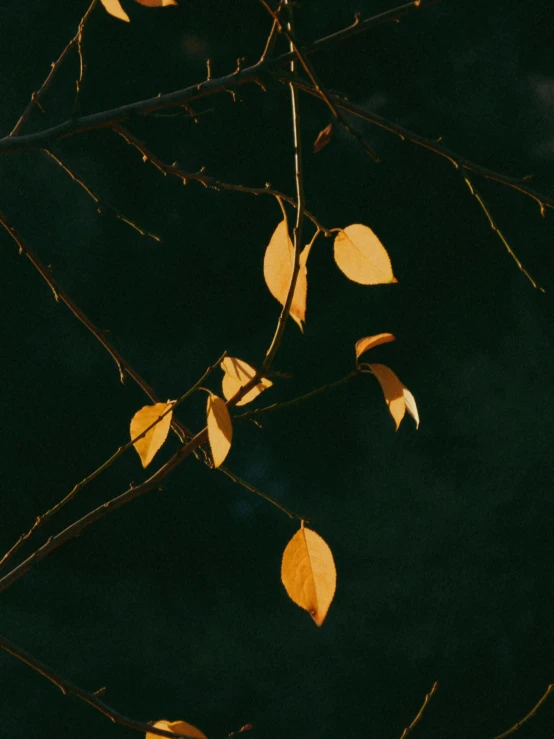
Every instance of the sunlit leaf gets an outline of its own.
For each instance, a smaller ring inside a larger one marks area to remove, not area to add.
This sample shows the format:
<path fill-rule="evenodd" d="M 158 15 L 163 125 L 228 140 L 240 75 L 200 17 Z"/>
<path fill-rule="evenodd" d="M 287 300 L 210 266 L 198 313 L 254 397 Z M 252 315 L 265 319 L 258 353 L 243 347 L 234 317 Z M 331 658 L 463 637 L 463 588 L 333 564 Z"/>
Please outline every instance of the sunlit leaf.
<path fill-rule="evenodd" d="M 221 367 L 224 372 L 222 383 L 222 390 L 224 397 L 228 400 L 232 398 L 235 394 L 255 376 L 256 370 L 245 362 L 236 358 L 226 357 L 221 363 Z M 250 402 L 254 399 L 262 392 L 274 384 L 266 378 L 262 378 L 259 383 L 252 388 L 237 404 L 239 406 L 244 405 Z"/>
<path fill-rule="evenodd" d="M 113 16 L 124 21 L 128 22 L 131 20 L 127 14 L 123 9 L 119 1 L 120 0 L 101 0 L 102 4 L 105 8 L 108 13 Z"/>
<path fill-rule="evenodd" d="M 134 446 L 140 458 L 144 468 L 151 462 L 157 452 L 166 440 L 171 425 L 172 415 L 172 411 L 169 411 L 160 422 L 154 426 L 141 438 L 134 442 Z M 133 417 L 130 424 L 130 435 L 132 440 L 141 434 L 168 410 L 173 405 L 173 401 L 168 403 L 157 403 L 153 405 L 148 405 L 137 411 Z"/>
<path fill-rule="evenodd" d="M 356 358 L 359 358 L 363 353 L 376 346 L 385 343 L 391 342 L 395 340 L 395 336 L 389 333 L 382 333 L 380 334 L 363 338 L 358 341 L 355 346 Z"/>
<path fill-rule="evenodd" d="M 225 402 L 215 394 L 210 393 L 207 402 L 207 421 L 208 437 L 215 468 L 219 467 L 225 459 L 230 449 L 233 432 L 231 418 Z"/>
<path fill-rule="evenodd" d="M 358 224 L 353 224 L 340 231 L 337 235 L 334 242 L 334 255 L 335 261 L 340 270 L 351 280 L 363 284 L 369 285 L 398 282 L 393 274 L 391 263 L 387 252 L 378 238 L 371 229 L 364 225 Z"/>
<path fill-rule="evenodd" d="M 379 382 L 381 386 L 387 405 L 396 425 L 397 431 L 405 414 L 406 406 L 404 395 L 404 386 L 393 371 L 387 366 L 380 364 L 370 364 L 369 366 Z"/>
<path fill-rule="evenodd" d="M 277 227 L 272 236 L 265 253 L 263 270 L 266 284 L 271 293 L 281 305 L 285 304 L 292 276 L 294 263 L 294 246 L 289 236 L 287 220 L 283 220 Z M 300 265 L 290 310 L 290 315 L 302 331 L 306 316 L 307 286 L 307 269 L 306 265 L 310 250 L 311 243 L 304 248 L 299 257 Z"/>
<path fill-rule="evenodd" d="M 314 143 L 313 152 L 314 154 L 317 153 L 329 144 L 332 136 L 333 124 L 331 123 L 320 131 Z"/>
<path fill-rule="evenodd" d="M 315 532 L 303 526 L 292 538 L 285 549 L 282 560 L 281 577 L 284 586 L 290 598 L 298 605 L 309 612 L 317 626 L 322 625 L 334 596 L 336 585 L 336 570 L 331 550 L 324 540 Z"/>
<path fill-rule="evenodd" d="M 206 735 L 200 730 L 188 723 L 181 721 L 170 722 L 166 720 L 160 720 L 153 724 L 153 727 L 194 738 L 195 739 L 207 739 Z M 160 739 L 159 735 L 147 731 L 145 739 Z"/>
<path fill-rule="evenodd" d="M 172 5 L 177 5 L 176 0 L 136 0 L 136 2 L 144 6 L 151 7 L 164 7 Z"/>
<path fill-rule="evenodd" d="M 415 399 L 412 393 L 405 387 L 403 389 L 403 393 L 407 412 L 411 415 L 414 420 L 416 424 L 416 428 L 418 428 L 420 423 L 418 411 Z"/>

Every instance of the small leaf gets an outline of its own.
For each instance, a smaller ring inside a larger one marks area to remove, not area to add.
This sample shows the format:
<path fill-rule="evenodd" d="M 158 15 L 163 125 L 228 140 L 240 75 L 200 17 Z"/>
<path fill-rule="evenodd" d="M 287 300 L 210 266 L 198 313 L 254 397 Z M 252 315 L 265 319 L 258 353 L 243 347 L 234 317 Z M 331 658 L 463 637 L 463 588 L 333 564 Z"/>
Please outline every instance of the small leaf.
<path fill-rule="evenodd" d="M 404 386 L 403 391 L 404 399 L 407 412 L 411 415 L 414 420 L 416 424 L 416 429 L 418 428 L 420 423 L 418 411 L 415 399 L 412 393 Z"/>
<path fill-rule="evenodd" d="M 135 1 L 144 6 L 151 7 L 164 7 L 172 5 L 177 5 L 176 0 L 137 0 Z"/>
<path fill-rule="evenodd" d="M 206 735 L 201 731 L 192 725 L 182 721 L 178 721 L 170 722 L 166 720 L 160 720 L 153 724 L 153 727 L 175 733 L 180 734 L 197 739 L 207 739 Z M 160 739 L 159 735 L 147 731 L 145 739 Z"/>
<path fill-rule="evenodd" d="M 393 274 L 391 263 L 387 252 L 378 238 L 371 229 L 364 225 L 358 224 L 353 224 L 340 231 L 337 235 L 334 242 L 334 255 L 335 261 L 340 270 L 351 280 L 363 284 L 370 285 L 398 282 Z"/>
<path fill-rule="evenodd" d="M 171 424 L 172 418 L 172 410 L 167 415 L 147 432 L 143 437 L 139 439 L 133 444 L 140 458 L 144 469 L 150 463 L 167 438 Z M 157 403 L 153 405 L 148 405 L 137 411 L 133 417 L 130 424 L 130 431 L 131 439 L 134 439 L 141 434 L 150 426 L 173 405 L 174 401 L 166 403 Z"/>
<path fill-rule="evenodd" d="M 126 12 L 123 9 L 119 1 L 120 0 L 101 0 L 102 4 L 108 13 L 114 17 L 127 22 L 130 22 L 130 19 Z"/>
<path fill-rule="evenodd" d="M 363 338 L 358 341 L 355 346 L 356 358 L 359 358 L 363 353 L 376 346 L 385 343 L 391 342 L 395 340 L 395 336 L 389 333 L 382 333 L 380 334 Z"/>
<path fill-rule="evenodd" d="M 265 253 L 263 270 L 266 285 L 273 296 L 283 307 L 286 301 L 293 271 L 294 263 L 294 248 L 288 232 L 288 222 L 284 219 L 277 227 L 272 236 Z M 306 265 L 311 245 L 311 243 L 304 248 L 299 257 L 300 266 L 290 310 L 290 315 L 302 331 L 306 315 L 307 289 L 307 270 Z"/>
<path fill-rule="evenodd" d="M 336 587 L 336 570 L 331 550 L 324 540 L 315 532 L 303 526 L 293 537 L 287 545 L 283 554 L 281 570 L 281 579 L 289 597 L 298 605 L 309 612 L 317 626 L 321 626 L 326 616 L 334 595 Z"/>
<path fill-rule="evenodd" d="M 216 468 L 222 464 L 230 450 L 233 432 L 231 418 L 225 402 L 215 394 L 210 393 L 207 402 L 207 422 L 208 436 L 214 464 Z"/>
<path fill-rule="evenodd" d="M 236 358 L 226 357 L 221 363 L 221 367 L 224 371 L 224 375 L 222 383 L 222 390 L 224 397 L 228 400 L 232 398 L 235 394 L 255 376 L 256 370 L 245 362 Z M 266 378 L 262 378 L 259 383 L 252 388 L 237 404 L 237 406 L 245 405 L 253 400 L 262 392 L 274 384 Z"/>
<path fill-rule="evenodd" d="M 331 123 L 320 131 L 314 143 L 313 152 L 314 154 L 318 152 L 328 145 L 332 137 L 333 124 Z"/>
<path fill-rule="evenodd" d="M 387 366 L 380 364 L 370 364 L 369 366 L 379 382 L 381 386 L 387 405 L 396 425 L 397 431 L 406 412 L 406 405 L 404 397 L 404 386 L 393 371 Z"/>

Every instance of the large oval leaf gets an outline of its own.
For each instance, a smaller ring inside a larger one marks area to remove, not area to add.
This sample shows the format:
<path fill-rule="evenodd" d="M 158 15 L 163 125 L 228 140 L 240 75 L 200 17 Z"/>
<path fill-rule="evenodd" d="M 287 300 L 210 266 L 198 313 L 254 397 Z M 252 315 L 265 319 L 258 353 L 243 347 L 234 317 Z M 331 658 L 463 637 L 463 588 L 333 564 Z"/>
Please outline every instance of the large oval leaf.
<path fill-rule="evenodd" d="M 387 252 L 378 238 L 372 230 L 363 224 L 353 224 L 340 231 L 337 235 L 334 242 L 334 255 L 335 261 L 340 270 L 351 280 L 363 284 L 369 285 L 398 282 L 393 274 L 391 263 Z"/>
<path fill-rule="evenodd" d="M 123 9 L 119 1 L 120 0 L 101 0 L 102 4 L 105 8 L 108 13 L 113 16 L 124 21 L 128 22 L 131 20 L 127 14 Z"/>
<path fill-rule="evenodd" d="M 224 372 L 224 376 L 222 382 L 222 391 L 225 398 L 229 400 L 245 385 L 256 375 L 256 370 L 251 366 L 245 362 L 239 359 L 231 357 L 226 357 L 221 363 L 221 367 Z M 261 378 L 260 382 L 251 389 L 236 405 L 241 406 L 250 402 L 254 399 L 262 392 L 273 384 L 268 378 Z"/>
<path fill-rule="evenodd" d="M 172 411 L 170 411 L 141 438 L 133 444 L 140 458 L 144 469 L 150 463 L 167 438 L 171 424 L 172 418 Z M 130 424 L 130 435 L 132 440 L 139 436 L 162 416 L 174 403 L 173 401 L 168 403 L 157 403 L 153 405 L 148 405 L 139 410 L 133 417 Z"/>
<path fill-rule="evenodd" d="M 225 402 L 215 394 L 210 393 L 208 397 L 207 406 L 207 421 L 208 437 L 215 468 L 219 467 L 225 459 L 230 449 L 233 435 L 233 431 L 231 418 Z"/>
<path fill-rule="evenodd" d="M 293 271 L 294 261 L 294 248 L 288 232 L 288 222 L 284 219 L 277 227 L 272 236 L 264 256 L 264 278 L 267 286 L 273 296 L 283 307 L 286 301 Z M 290 310 L 290 315 L 302 331 L 306 316 L 307 288 L 307 264 L 311 243 L 304 248 L 299 257 L 300 265 Z"/>
<path fill-rule="evenodd" d="M 206 735 L 201 731 L 187 722 L 179 721 L 170 722 L 166 720 L 160 720 L 153 724 L 153 727 L 190 737 L 194 739 L 207 739 Z M 147 731 L 145 739 L 160 739 L 159 735 Z"/>
<path fill-rule="evenodd" d="M 395 336 L 390 333 L 382 333 L 380 334 L 363 338 L 358 341 L 355 346 L 356 358 L 359 358 L 363 353 L 376 346 L 385 343 L 391 342 L 395 340 Z"/>
<path fill-rule="evenodd" d="M 317 626 L 321 626 L 327 614 L 330 605 L 333 599 L 336 587 L 336 570 L 332 553 L 325 541 L 315 532 L 303 526 L 292 538 L 285 549 L 282 560 L 281 577 L 284 586 L 290 598 L 298 605 L 309 612 Z"/>

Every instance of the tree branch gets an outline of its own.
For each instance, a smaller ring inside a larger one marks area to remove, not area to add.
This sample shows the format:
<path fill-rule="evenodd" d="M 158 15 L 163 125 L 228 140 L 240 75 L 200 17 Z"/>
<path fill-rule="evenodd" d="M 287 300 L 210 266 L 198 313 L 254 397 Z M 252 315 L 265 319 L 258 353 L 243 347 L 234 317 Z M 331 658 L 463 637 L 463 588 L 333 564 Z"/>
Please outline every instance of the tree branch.
<path fill-rule="evenodd" d="M 127 717 L 111 708 L 98 697 L 105 691 L 104 687 L 94 692 L 87 691 L 77 686 L 23 649 L 4 637 L 0 636 L 0 647 L 10 654 L 26 664 L 58 687 L 64 695 L 69 694 L 74 696 L 87 703 L 110 719 L 112 722 L 143 733 L 149 732 L 153 734 L 171 739 L 192 739 L 189 735 L 179 734 L 162 729 L 155 728 L 150 724 L 137 721 Z"/>
<path fill-rule="evenodd" d="M 538 710 L 546 700 L 550 694 L 554 689 L 554 684 L 550 684 L 544 694 L 538 702 L 526 716 L 509 729 L 501 734 L 496 736 L 494 739 L 503 739 L 519 730 L 524 723 L 533 718 Z"/>
<path fill-rule="evenodd" d="M 401 739 L 405 739 L 408 735 L 413 729 L 420 720 L 430 700 L 436 691 L 438 687 L 438 682 L 435 682 L 432 687 L 428 694 L 426 694 L 424 701 L 419 711 L 408 727 L 405 728 L 400 738 Z"/>

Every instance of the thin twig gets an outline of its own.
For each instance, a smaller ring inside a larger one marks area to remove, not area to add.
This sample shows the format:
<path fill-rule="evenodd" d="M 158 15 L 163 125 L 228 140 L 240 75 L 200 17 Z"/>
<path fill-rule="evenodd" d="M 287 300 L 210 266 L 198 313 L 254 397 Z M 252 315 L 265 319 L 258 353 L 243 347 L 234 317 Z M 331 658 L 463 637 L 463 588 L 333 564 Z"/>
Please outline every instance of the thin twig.
<path fill-rule="evenodd" d="M 435 682 L 432 687 L 428 694 L 426 694 L 424 701 L 419 711 L 408 727 L 405 728 L 400 738 L 401 739 L 405 739 L 408 735 L 413 729 L 420 720 L 430 700 L 438 687 L 438 682 Z"/>
<path fill-rule="evenodd" d="M 99 197 L 85 184 L 83 180 L 70 169 L 65 163 L 61 161 L 59 157 L 46 148 L 42 150 L 67 174 L 81 187 L 98 206 L 98 213 L 111 212 L 115 217 L 128 225 L 141 235 L 149 237 L 159 243 L 161 242 L 161 238 L 155 234 L 145 231 L 135 223 L 120 213 L 117 209 L 110 205 L 101 201 Z"/>
<path fill-rule="evenodd" d="M 318 77 L 312 64 L 303 52 L 294 34 L 282 26 L 277 15 L 271 8 L 266 0 L 259 0 L 260 2 L 272 16 L 275 23 L 279 24 L 279 29 L 287 38 L 298 59 L 312 83 L 315 89 L 319 92 L 321 97 L 327 105 L 336 121 L 352 136 L 373 161 L 378 162 L 379 158 L 375 152 L 362 136 L 344 117 L 332 101 L 322 85 Z"/>
<path fill-rule="evenodd" d="M 131 146 L 141 153 L 143 162 L 149 162 L 164 175 L 168 174 L 177 177 L 186 185 L 189 181 L 195 181 L 201 183 L 206 189 L 213 189 L 217 191 L 224 190 L 248 193 L 254 195 L 271 195 L 285 201 L 296 208 L 297 204 L 295 199 L 275 189 L 268 183 L 262 188 L 251 187 L 223 182 L 212 176 L 204 174 L 202 171 L 194 173 L 184 171 L 175 163 L 171 165 L 164 162 L 151 151 L 146 145 L 127 129 L 118 124 L 113 126 L 113 130 L 117 133 Z M 330 237 L 332 233 L 320 224 L 313 214 L 305 209 L 305 215 L 325 236 Z"/>
<path fill-rule="evenodd" d="M 238 476 L 225 466 L 220 466 L 218 469 L 236 483 L 241 485 L 250 491 L 266 500 L 286 514 L 289 518 L 309 522 L 307 518 L 301 516 L 291 511 L 278 501 Z"/>
<path fill-rule="evenodd" d="M 299 404 L 322 393 L 346 383 L 361 373 L 361 369 L 357 368 L 345 376 L 335 381 L 322 386 L 307 393 L 287 401 L 274 403 L 274 404 L 242 413 L 233 417 L 233 421 L 244 420 L 253 420 L 264 414 Z"/>
<path fill-rule="evenodd" d="M 515 190 L 531 198 L 539 205 L 540 213 L 544 218 L 546 214 L 546 208 L 554 209 L 554 196 L 541 193 L 526 185 L 526 178 L 515 178 L 492 170 L 462 156 L 442 145 L 440 139 L 436 140 L 425 138 L 383 117 L 349 101 L 342 97 L 335 94 L 328 93 L 329 97 L 338 107 L 382 128 L 397 136 L 403 141 L 407 141 L 426 149 L 448 160 L 456 169 L 461 168 L 472 172 L 487 179 L 492 180 Z M 321 94 L 313 86 L 296 80 L 293 84 L 308 93 L 321 98 Z M 275 75 L 276 78 L 288 84 L 292 81 L 289 75 Z"/>
<path fill-rule="evenodd" d="M 92 693 L 77 686 L 28 652 L 4 637 L 0 635 L 0 648 L 18 659 L 46 678 L 60 689 L 63 695 L 70 694 L 82 700 L 109 718 L 112 722 L 143 733 L 147 732 L 172 739 L 191 739 L 189 735 L 179 734 L 162 729 L 155 728 L 151 724 L 137 721 L 123 715 L 113 709 L 98 697 L 105 692 L 105 687 Z"/>
<path fill-rule="evenodd" d="M 91 4 L 80 21 L 76 35 L 70 40 L 62 52 L 57 61 L 52 63 L 50 71 L 38 91 L 33 92 L 30 100 L 27 106 L 13 128 L 9 135 L 11 137 L 17 136 L 29 117 L 35 106 L 41 107 L 40 101 L 49 87 L 55 75 L 69 52 L 76 44 L 78 45 L 81 68 L 82 70 L 82 59 L 80 47 L 80 42 L 85 24 L 96 4 L 98 0 L 92 0 Z M 79 78 L 82 82 L 82 71 Z"/>
<path fill-rule="evenodd" d="M 266 354 L 261 370 L 262 374 L 269 370 L 280 345 L 290 312 L 298 275 L 300 270 L 300 254 L 305 204 L 303 181 L 301 126 L 298 91 L 295 85 L 290 83 L 292 119 L 293 125 L 294 167 L 297 199 L 296 222 L 293 231 L 293 266 L 290 283 L 286 299 L 281 312 L 274 335 Z M 289 19 L 287 23 L 287 30 L 294 32 L 292 7 L 291 0 L 285 0 L 284 5 L 289 14 Z M 297 62 L 294 58 L 291 62 L 291 73 L 293 78 L 297 78 Z M 292 42 L 290 42 L 291 51 L 294 51 Z"/>
<path fill-rule="evenodd" d="M 471 193 L 476 199 L 488 220 L 490 227 L 497 235 L 505 247 L 508 253 L 515 262 L 519 269 L 527 278 L 535 289 L 537 289 L 541 292 L 546 293 L 545 289 L 537 284 L 528 271 L 526 270 L 509 244 L 503 233 L 497 225 L 482 197 L 475 188 L 467 173 L 463 178 Z"/>
<path fill-rule="evenodd" d="M 37 517 L 32 527 L 24 534 L 18 540 L 6 553 L 0 561 L 0 570 L 2 570 L 13 556 L 32 535 L 38 529 L 69 502 L 87 485 L 107 469 L 121 456 L 171 412 L 171 413 L 201 386 L 204 381 L 220 364 L 226 356 L 226 351 L 220 358 L 204 372 L 201 378 L 150 425 L 140 434 L 122 446 L 101 465 L 77 484 L 73 488 L 65 497 L 43 514 Z"/>
<path fill-rule="evenodd" d="M 501 734 L 496 736 L 494 739 L 503 739 L 519 730 L 524 723 L 533 718 L 538 710 L 546 700 L 550 694 L 554 689 L 554 684 L 550 684 L 544 694 L 538 702 L 526 716 L 509 729 Z"/>
<path fill-rule="evenodd" d="M 0 140 L 0 154 L 47 147 L 55 141 L 92 130 L 109 127 L 133 117 L 145 115 L 159 110 L 182 105 L 193 100 L 201 99 L 211 95 L 229 91 L 246 84 L 259 82 L 261 74 L 293 60 L 297 54 L 292 50 L 287 53 L 260 61 L 251 66 L 222 77 L 204 81 L 189 87 L 90 115 L 71 119 L 50 128 L 28 135 L 6 137 Z M 337 32 L 305 46 L 301 50 L 303 54 L 311 54 L 333 45 L 352 36 L 380 25 L 397 19 L 408 12 L 430 4 L 415 0 L 408 3 L 362 21 L 357 18 L 353 24 Z"/>

